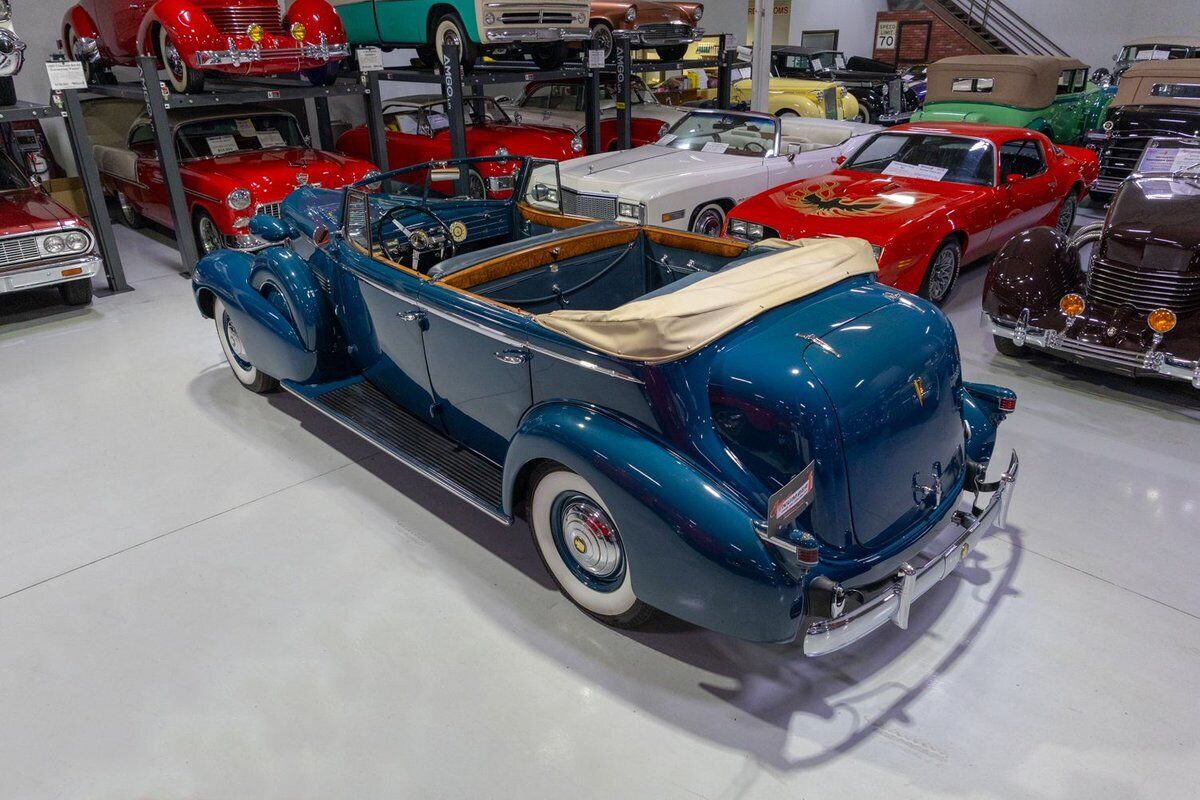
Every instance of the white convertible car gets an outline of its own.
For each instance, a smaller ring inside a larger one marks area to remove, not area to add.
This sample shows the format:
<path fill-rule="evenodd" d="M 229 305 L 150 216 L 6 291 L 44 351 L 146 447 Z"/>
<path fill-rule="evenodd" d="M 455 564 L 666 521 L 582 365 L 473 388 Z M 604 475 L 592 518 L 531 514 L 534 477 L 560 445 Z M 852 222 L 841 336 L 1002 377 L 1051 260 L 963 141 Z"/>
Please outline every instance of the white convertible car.
<path fill-rule="evenodd" d="M 626 151 L 575 158 L 558 166 L 562 213 L 575 216 L 632 222 L 716 235 L 722 232 L 727 211 L 742 200 L 782 184 L 836 170 L 839 158 L 851 154 L 868 135 L 882 128 L 850 121 L 779 117 L 767 114 L 693 109 L 656 142 Z"/>

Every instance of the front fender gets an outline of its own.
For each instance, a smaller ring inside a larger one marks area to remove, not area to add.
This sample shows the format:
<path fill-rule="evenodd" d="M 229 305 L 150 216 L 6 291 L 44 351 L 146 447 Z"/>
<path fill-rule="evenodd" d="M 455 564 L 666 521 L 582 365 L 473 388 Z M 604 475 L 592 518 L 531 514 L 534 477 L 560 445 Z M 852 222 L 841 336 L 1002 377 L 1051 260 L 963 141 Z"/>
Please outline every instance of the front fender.
<path fill-rule="evenodd" d="M 1039 227 L 1022 232 L 1007 242 L 1001 249 L 990 266 L 985 280 L 983 296 L 983 310 L 989 314 L 1010 319 L 1016 318 L 1024 308 L 1036 316 L 1045 311 L 1056 309 L 1061 296 L 1079 285 L 1082 279 L 1078 250 L 1070 245 L 1068 238 L 1053 228 Z"/>
<path fill-rule="evenodd" d="M 334 337 L 334 324 L 331 311 L 322 290 L 316 283 L 311 270 L 303 259 L 291 248 L 280 246 L 271 246 L 257 254 L 248 275 L 251 287 L 264 297 L 271 297 L 274 291 L 279 293 L 301 342 L 306 350 L 314 352 L 330 349 Z"/>
<path fill-rule="evenodd" d="M 824 113 L 810 98 L 803 96 L 796 96 L 782 95 L 773 103 L 775 114 L 782 110 L 793 110 L 802 117 L 817 118 L 824 117 Z"/>
<path fill-rule="evenodd" d="M 754 531 L 758 516 L 719 482 L 650 431 L 606 411 L 574 403 L 552 402 L 531 408 L 514 435 L 505 460 L 504 509 L 510 513 L 521 498 L 515 497 L 519 479 L 528 478 L 527 467 L 544 459 L 556 462 L 579 474 L 595 488 L 612 513 L 626 547 L 634 590 L 639 598 L 657 608 L 692 623 L 738 637 L 758 641 L 790 641 L 796 636 L 801 609 L 801 587 L 772 558 Z"/>
<path fill-rule="evenodd" d="M 203 10 L 187 0 L 157 0 L 140 24 L 138 34 L 139 52 L 143 55 L 157 56 L 158 41 L 155 32 L 158 26 L 165 27 L 181 56 L 190 64 L 194 64 L 194 55 L 196 51 L 208 49 L 225 49 L 227 37 L 223 37 Z"/>
<path fill-rule="evenodd" d="M 64 47 L 69 48 L 70 43 L 67 31 L 69 29 L 75 33 L 77 37 L 93 39 L 99 44 L 99 32 L 95 23 L 87 12 L 79 5 L 73 5 L 68 9 L 63 18 L 61 29 Z M 78 58 L 77 54 L 71 54 L 73 58 Z"/>
<path fill-rule="evenodd" d="M 290 26 L 296 22 L 302 23 L 308 32 L 307 41 L 316 43 L 321 33 L 325 34 L 327 43 L 331 45 L 345 43 L 347 39 L 346 31 L 340 17 L 327 0 L 295 0 L 284 14 L 284 29 L 290 31 Z"/>

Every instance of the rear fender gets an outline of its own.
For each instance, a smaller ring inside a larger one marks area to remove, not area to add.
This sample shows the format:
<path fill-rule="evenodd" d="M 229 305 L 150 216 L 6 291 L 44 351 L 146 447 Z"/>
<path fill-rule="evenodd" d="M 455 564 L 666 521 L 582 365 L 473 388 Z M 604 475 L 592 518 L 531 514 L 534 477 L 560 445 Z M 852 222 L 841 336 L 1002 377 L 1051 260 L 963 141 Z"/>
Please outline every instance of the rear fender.
<path fill-rule="evenodd" d="M 1007 242 L 1001 249 L 990 266 L 985 281 L 983 299 L 983 310 L 994 317 L 1015 318 L 1025 309 L 1029 309 L 1033 316 L 1055 309 L 1062 295 L 1081 284 L 1082 276 L 1078 251 L 1065 236 L 1053 228 L 1039 227 L 1022 232 Z"/>
<path fill-rule="evenodd" d="M 966 440 L 965 446 L 968 459 L 984 466 L 988 464 L 993 453 L 998 426 L 1011 412 L 1002 409 L 1001 404 L 1004 400 L 1014 404 L 1017 396 L 1011 389 L 994 385 L 964 382 L 962 387 L 963 413 Z"/>
<path fill-rule="evenodd" d="M 156 31 L 159 26 L 165 27 L 181 56 L 194 67 L 196 51 L 210 49 L 226 49 L 228 36 L 223 38 L 204 10 L 187 0 L 157 0 L 140 24 L 138 34 L 139 52 L 143 55 L 159 56 Z"/>
<path fill-rule="evenodd" d="M 718 481 L 659 439 L 652 431 L 599 409 L 574 403 L 551 402 L 530 409 L 514 436 L 505 460 L 504 508 L 509 513 L 526 497 L 517 495 L 535 464 L 549 460 L 576 472 L 595 488 L 613 516 L 627 550 L 634 590 L 640 599 L 681 619 L 737 637 L 760 641 L 791 641 L 798 631 L 801 588 L 774 560 L 754 531 L 758 516 Z"/>

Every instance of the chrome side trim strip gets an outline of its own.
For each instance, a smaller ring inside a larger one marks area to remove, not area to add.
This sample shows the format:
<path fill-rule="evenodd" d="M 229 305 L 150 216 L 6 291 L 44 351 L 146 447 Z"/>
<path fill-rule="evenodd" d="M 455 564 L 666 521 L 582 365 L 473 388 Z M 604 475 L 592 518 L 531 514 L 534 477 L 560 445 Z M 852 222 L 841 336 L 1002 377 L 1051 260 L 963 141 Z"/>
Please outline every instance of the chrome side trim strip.
<path fill-rule="evenodd" d="M 365 430 L 332 413 L 293 389 L 285 382 L 281 381 L 280 385 L 287 391 L 310 407 L 315 409 L 327 417 L 376 446 L 382 451 L 478 509 L 494 519 L 506 525 L 512 524 L 512 518 L 507 516 L 492 508 L 458 485 L 420 463 L 379 443 Z"/>

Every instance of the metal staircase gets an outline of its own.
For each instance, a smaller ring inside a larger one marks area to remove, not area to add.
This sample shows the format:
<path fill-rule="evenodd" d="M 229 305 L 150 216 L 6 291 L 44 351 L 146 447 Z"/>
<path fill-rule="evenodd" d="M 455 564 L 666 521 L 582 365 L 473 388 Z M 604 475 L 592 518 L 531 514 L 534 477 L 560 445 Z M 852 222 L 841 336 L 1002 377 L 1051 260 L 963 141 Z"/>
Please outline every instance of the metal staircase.
<path fill-rule="evenodd" d="M 962 35 L 983 53 L 1068 56 L 1063 49 L 1000 0 L 923 0 L 924 7 Z"/>

